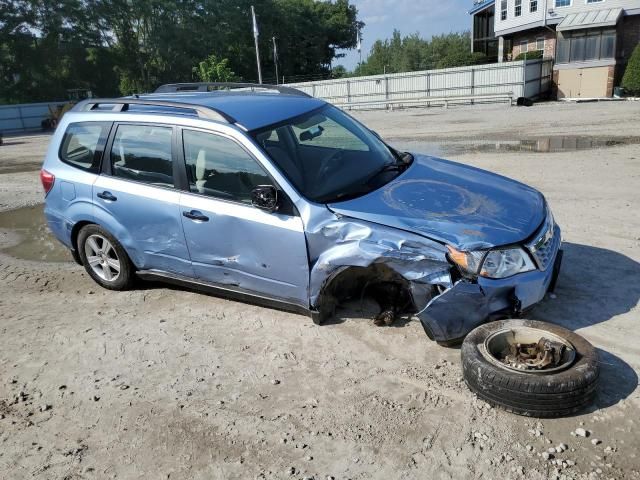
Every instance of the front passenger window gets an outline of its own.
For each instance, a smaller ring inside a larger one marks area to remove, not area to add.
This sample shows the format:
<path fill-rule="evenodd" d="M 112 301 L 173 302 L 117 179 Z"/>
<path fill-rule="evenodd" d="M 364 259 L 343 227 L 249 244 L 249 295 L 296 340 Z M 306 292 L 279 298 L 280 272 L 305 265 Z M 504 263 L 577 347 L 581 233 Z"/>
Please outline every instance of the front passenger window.
<path fill-rule="evenodd" d="M 192 192 L 220 198 L 251 204 L 251 192 L 256 186 L 273 184 L 271 180 L 255 159 L 234 141 L 228 138 L 213 134 L 189 130 L 183 130 L 184 153 L 190 188 Z"/>

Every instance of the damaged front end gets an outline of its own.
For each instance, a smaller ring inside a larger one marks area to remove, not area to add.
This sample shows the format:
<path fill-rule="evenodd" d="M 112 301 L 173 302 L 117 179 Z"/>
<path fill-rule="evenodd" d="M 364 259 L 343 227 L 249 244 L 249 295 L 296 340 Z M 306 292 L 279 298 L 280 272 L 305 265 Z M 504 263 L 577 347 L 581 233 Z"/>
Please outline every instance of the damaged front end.
<path fill-rule="evenodd" d="M 459 280 L 454 286 L 451 272 L 456 270 L 447 259 L 447 249 L 440 243 L 403 231 L 345 217 L 337 218 L 332 216 L 308 231 L 307 236 L 312 264 L 310 279 L 310 298 L 314 321 L 319 324 L 334 316 L 336 305 L 350 298 L 359 298 L 367 294 L 375 298 L 380 305 L 379 323 L 390 323 L 389 317 L 402 313 L 416 313 L 422 322 L 430 338 L 440 342 L 445 342 L 460 337 L 460 331 L 469 331 L 485 320 L 484 309 L 478 312 L 465 301 L 459 301 L 460 291 L 477 292 L 477 286 L 466 280 Z"/>
<path fill-rule="evenodd" d="M 451 259 L 450 250 L 443 244 L 409 232 L 328 212 L 327 216 L 308 229 L 307 236 L 311 264 L 310 281 L 310 301 L 314 321 L 319 324 L 332 317 L 338 304 L 351 298 L 361 298 L 366 295 L 373 297 L 379 304 L 381 310 L 376 320 L 376 324 L 389 324 L 395 315 L 406 313 L 414 314 L 421 322 L 428 337 L 444 345 L 458 342 L 469 332 L 487 320 L 519 315 L 525 309 L 540 301 L 553 284 L 559 267 L 558 243 L 554 252 L 550 252 L 553 268 L 536 269 L 507 278 L 496 279 L 465 275 Z"/>

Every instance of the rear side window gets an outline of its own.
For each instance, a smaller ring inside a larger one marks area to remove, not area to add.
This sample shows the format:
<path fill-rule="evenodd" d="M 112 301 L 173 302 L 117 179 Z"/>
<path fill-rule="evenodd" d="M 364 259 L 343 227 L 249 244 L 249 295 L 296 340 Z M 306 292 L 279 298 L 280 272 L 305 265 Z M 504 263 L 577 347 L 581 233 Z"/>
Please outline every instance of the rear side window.
<path fill-rule="evenodd" d="M 164 187 L 173 187 L 172 138 L 172 127 L 141 125 L 129 125 L 121 124 L 117 128 L 110 154 L 112 175 L 121 178 Z"/>
<path fill-rule="evenodd" d="M 80 169 L 96 173 L 99 171 L 101 158 L 111 125 L 111 123 L 86 122 L 84 123 L 73 123 L 69 125 L 63 138 L 59 154 L 61 160 L 64 162 Z"/>

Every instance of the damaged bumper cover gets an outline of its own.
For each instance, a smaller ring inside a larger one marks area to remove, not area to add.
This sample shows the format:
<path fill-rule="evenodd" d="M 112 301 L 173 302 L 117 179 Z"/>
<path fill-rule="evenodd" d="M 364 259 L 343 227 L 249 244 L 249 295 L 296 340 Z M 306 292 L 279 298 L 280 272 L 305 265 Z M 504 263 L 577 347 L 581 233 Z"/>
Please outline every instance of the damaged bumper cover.
<path fill-rule="evenodd" d="M 491 279 L 480 277 L 473 283 L 467 280 L 460 280 L 451 288 L 431 300 L 418 316 L 429 338 L 442 343 L 454 342 L 463 338 L 472 330 L 489 319 L 518 315 L 542 300 L 547 292 L 553 290 L 559 271 L 563 252 L 559 249 L 554 256 L 552 266 L 545 271 L 537 270 L 519 274 L 503 279 Z"/>

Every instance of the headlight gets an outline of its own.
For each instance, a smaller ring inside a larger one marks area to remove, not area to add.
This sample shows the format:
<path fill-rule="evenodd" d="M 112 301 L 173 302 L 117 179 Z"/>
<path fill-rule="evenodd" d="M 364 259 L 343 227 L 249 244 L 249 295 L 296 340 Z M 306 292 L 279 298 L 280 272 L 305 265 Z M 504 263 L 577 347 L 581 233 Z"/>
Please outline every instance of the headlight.
<path fill-rule="evenodd" d="M 505 278 L 520 273 L 530 271 L 535 269 L 533 262 L 525 251 L 521 248 L 513 248 L 509 249 L 493 250 L 489 252 L 485 258 L 480 271 L 480 275 L 489 278 Z"/>
<path fill-rule="evenodd" d="M 489 251 L 475 251 L 465 252 L 459 251 L 450 246 L 447 246 L 451 260 L 466 271 L 474 275 L 478 275 L 489 278 L 504 278 L 512 276 L 516 274 L 534 270 L 536 268 L 528 254 L 520 247 L 491 250 Z"/>

